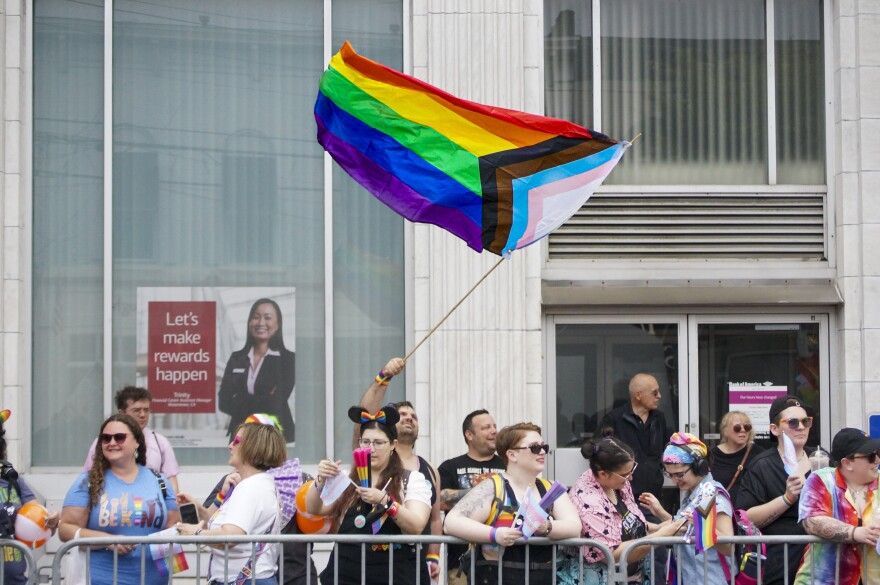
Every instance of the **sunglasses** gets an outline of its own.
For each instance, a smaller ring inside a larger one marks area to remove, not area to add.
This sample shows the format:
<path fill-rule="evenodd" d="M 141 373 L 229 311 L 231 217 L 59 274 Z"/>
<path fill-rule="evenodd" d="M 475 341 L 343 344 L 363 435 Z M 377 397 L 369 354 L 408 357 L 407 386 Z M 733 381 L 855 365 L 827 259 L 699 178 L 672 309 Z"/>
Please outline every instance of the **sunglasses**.
<path fill-rule="evenodd" d="M 243 438 L 239 435 L 235 435 L 230 444 L 230 446 L 235 446 L 241 443 L 242 439 Z"/>
<path fill-rule="evenodd" d="M 739 433 L 743 431 L 747 432 L 751 432 L 752 428 L 753 428 L 751 424 L 747 424 L 743 425 L 739 424 L 732 425 L 732 429 L 735 433 Z"/>
<path fill-rule="evenodd" d="M 780 419 L 778 426 L 781 426 L 784 422 L 788 426 L 790 430 L 797 430 L 801 424 L 806 429 L 811 428 L 813 421 L 813 417 L 806 417 L 800 419 L 798 418 Z"/>
<path fill-rule="evenodd" d="M 510 448 L 513 450 L 519 450 L 526 449 L 530 450 L 532 454 L 537 455 L 541 454 L 542 452 L 546 454 L 550 454 L 550 449 L 549 445 L 545 443 L 539 444 L 534 444 L 526 446 Z"/>
<path fill-rule="evenodd" d="M 124 443 L 128 435 L 127 433 L 119 433 L 111 434 L 101 433 L 101 440 L 103 444 L 110 444 L 113 440 L 119 445 Z"/>
<path fill-rule="evenodd" d="M 847 459 L 852 459 L 865 458 L 869 464 L 874 464 L 877 460 L 878 456 L 880 456 L 880 453 L 876 452 L 868 454 L 855 454 Z"/>

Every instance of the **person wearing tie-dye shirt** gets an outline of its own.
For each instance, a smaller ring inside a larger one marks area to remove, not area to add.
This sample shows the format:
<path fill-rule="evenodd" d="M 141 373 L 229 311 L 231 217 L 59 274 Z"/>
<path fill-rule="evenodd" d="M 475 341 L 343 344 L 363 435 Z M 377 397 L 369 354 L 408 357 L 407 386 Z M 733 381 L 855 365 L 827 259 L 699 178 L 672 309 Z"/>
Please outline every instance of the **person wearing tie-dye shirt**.
<path fill-rule="evenodd" d="M 873 584 L 880 583 L 880 558 L 873 550 L 880 535 L 880 526 L 871 524 L 874 508 L 877 504 L 878 472 L 878 460 L 880 456 L 880 439 L 873 439 L 859 429 L 846 428 L 836 434 L 832 443 L 831 455 L 836 465 L 818 471 L 810 475 L 800 496 L 799 517 L 807 533 L 820 537 L 830 542 L 813 543 L 807 548 L 795 580 L 796 585 L 815 583 L 836 583 L 840 585 Z M 835 580 L 836 573 L 839 547 L 839 581 Z"/>

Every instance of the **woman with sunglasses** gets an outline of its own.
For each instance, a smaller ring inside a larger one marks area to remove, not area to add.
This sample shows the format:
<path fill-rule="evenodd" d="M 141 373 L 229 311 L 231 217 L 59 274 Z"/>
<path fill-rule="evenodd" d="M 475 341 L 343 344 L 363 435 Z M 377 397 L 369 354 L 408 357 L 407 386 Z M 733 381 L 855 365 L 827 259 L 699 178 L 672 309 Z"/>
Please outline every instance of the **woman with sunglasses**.
<path fill-rule="evenodd" d="M 776 399 L 769 408 L 770 433 L 777 439 L 777 448 L 767 450 L 754 458 L 740 481 L 740 489 L 737 496 L 737 507 L 747 510 L 748 518 L 766 535 L 805 535 L 803 525 L 799 523 L 798 502 L 806 477 L 810 472 L 809 455 L 814 449 L 805 446 L 814 420 L 808 415 L 807 406 L 796 396 L 787 395 Z M 785 543 L 767 545 L 767 560 L 764 566 L 764 584 L 769 585 L 790 585 L 793 581 L 805 549 L 805 544 Z M 789 438 L 794 447 L 797 464 L 797 471 L 790 475 L 786 472 L 783 461 L 785 435 Z M 787 549 L 788 564 L 784 563 Z"/>
<path fill-rule="evenodd" d="M 582 525 L 581 536 L 603 542 L 614 552 L 614 560 L 618 563 L 624 543 L 650 535 L 657 537 L 674 536 L 684 524 L 668 522 L 658 525 L 647 522 L 634 497 L 630 483 L 638 466 L 631 448 L 610 435 L 610 428 L 599 437 L 587 442 L 581 448 L 581 455 L 589 461 L 589 468 L 569 491 L 569 495 L 579 514 Z M 564 550 L 558 571 L 558 582 L 562 585 L 575 585 L 582 583 L 601 585 L 608 583 L 607 562 L 603 553 L 596 548 L 584 546 L 581 550 Z M 628 556 L 627 583 L 651 583 L 649 556 L 650 547 L 635 548 Z M 578 552 L 584 556 L 583 575 L 579 575 L 580 567 Z"/>
<path fill-rule="evenodd" d="M 147 536 L 176 524 L 179 517 L 175 494 L 167 479 L 146 467 L 147 446 L 140 425 L 127 414 L 115 414 L 104 422 L 98 435 L 99 448 L 96 452 L 91 468 L 77 478 L 68 492 L 63 505 L 59 534 L 62 541 L 68 541 L 78 537 Z M 111 584 L 134 585 L 141 583 L 142 554 L 147 556 L 144 562 L 144 584 L 155 585 L 167 583 L 168 577 L 160 573 L 150 555 L 149 547 L 141 545 L 119 544 L 92 548 L 90 556 L 91 585 Z M 114 562 L 119 563 L 114 575 Z"/>
<path fill-rule="evenodd" d="M 542 440 L 540 427 L 530 423 L 519 423 L 504 428 L 496 434 L 496 447 L 498 454 L 505 466 L 505 472 L 500 475 L 503 493 L 499 498 L 495 491 L 498 483 L 494 477 L 482 481 L 469 491 L 446 516 L 444 529 L 447 534 L 482 545 L 476 548 L 476 583 L 491 585 L 498 582 L 498 558 L 502 551 L 502 581 L 505 585 L 525 582 L 526 546 L 513 546 L 524 534 L 513 525 L 527 489 L 537 490 L 539 494 L 545 489 L 543 480 L 538 479 L 544 469 L 549 447 Z M 581 524 L 577 512 L 568 495 L 563 493 L 555 502 L 550 510 L 550 518 L 536 530 L 535 536 L 548 537 L 555 540 L 580 536 Z M 531 546 L 529 552 L 529 584 L 534 585 L 551 584 L 553 575 L 552 546 Z M 462 567 L 468 571 L 470 563 L 465 562 Z M 496 498 L 502 505 L 493 507 Z"/>
<path fill-rule="evenodd" d="M 225 495 L 215 500 L 218 509 L 212 514 L 203 506 L 195 502 L 201 521 L 197 524 L 177 524 L 180 535 L 231 536 L 281 534 L 282 522 L 274 477 L 266 471 L 284 464 L 287 454 L 284 436 L 274 423 L 247 422 L 239 426 L 228 448 L 230 453 L 229 464 L 238 476 L 232 488 L 224 480 Z M 249 544 L 231 546 L 222 543 L 210 545 L 213 549 L 209 565 L 209 583 L 251 582 L 253 577 L 257 585 L 277 585 L 279 544 L 258 544 L 255 548 Z"/>
<path fill-rule="evenodd" d="M 431 486 L 422 473 L 405 469 L 396 449 L 399 414 L 393 406 L 387 405 L 374 415 L 358 407 L 352 407 L 348 413 L 350 419 L 360 426 L 359 446 L 370 449 L 370 487 L 360 487 L 356 466 L 352 466 L 350 478 L 354 485 L 349 485 L 338 499 L 326 506 L 321 498 L 321 492 L 330 478 L 340 474 L 341 461 L 323 460 L 319 463 L 317 477 L 306 495 L 307 513 L 333 517 L 339 534 L 379 535 L 422 534 L 431 513 Z M 371 544 L 363 546 L 365 570 L 364 577 L 366 585 L 376 585 L 389 583 L 389 563 L 393 561 L 393 582 L 398 585 L 416 584 L 417 573 L 421 573 L 420 582 L 426 585 L 430 583 L 425 558 L 427 546 L 392 544 Z M 340 585 L 360 585 L 362 577 L 361 566 L 362 545 L 338 544 L 332 552 L 326 568 L 321 574 L 322 584 L 334 584 L 334 576 Z M 393 559 L 388 550 L 393 548 Z M 338 574 L 334 573 L 338 563 Z"/>
<path fill-rule="evenodd" d="M 764 450 L 753 443 L 755 434 L 749 417 L 746 413 L 739 411 L 730 411 L 723 416 L 720 425 L 721 442 L 710 450 L 710 465 L 714 479 L 724 485 L 730 495 L 735 507 L 739 490 L 739 483 L 745 471 L 753 459 Z"/>
<path fill-rule="evenodd" d="M 799 512 L 807 533 L 822 538 L 822 542 L 809 544 L 796 577 L 796 585 L 807 585 L 813 583 L 837 583 L 841 585 L 856 585 L 860 583 L 880 583 L 880 560 L 873 550 L 877 545 L 880 529 L 876 522 L 878 501 L 878 460 L 880 456 L 880 439 L 872 438 L 861 429 L 845 428 L 838 432 L 833 439 L 831 453 L 835 466 L 821 469 L 810 475 L 801 494 Z M 852 542 L 857 545 L 840 544 Z"/>
<path fill-rule="evenodd" d="M 707 446 L 694 435 L 687 433 L 674 433 L 662 454 L 663 472 L 685 493 L 679 512 L 671 519 L 675 524 L 684 521 L 693 526 L 693 519 L 698 507 L 708 511 L 714 505 L 716 517 L 716 532 L 718 536 L 733 536 L 733 507 L 725 488 L 715 480 L 709 470 Z M 692 541 L 682 545 L 675 545 L 674 557 L 677 570 L 677 583 L 686 584 L 725 585 L 731 582 L 730 572 L 736 572 L 736 568 L 728 560 L 733 548 L 728 544 L 719 544 L 698 553 Z M 669 517 L 668 513 L 661 511 L 659 515 Z"/>

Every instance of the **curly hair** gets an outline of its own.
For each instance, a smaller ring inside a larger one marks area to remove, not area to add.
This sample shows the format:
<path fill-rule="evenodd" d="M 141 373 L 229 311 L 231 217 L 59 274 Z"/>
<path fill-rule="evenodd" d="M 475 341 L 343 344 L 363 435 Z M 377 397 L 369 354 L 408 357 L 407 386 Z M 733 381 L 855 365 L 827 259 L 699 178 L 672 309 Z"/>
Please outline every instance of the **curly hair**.
<path fill-rule="evenodd" d="M 390 495 L 402 505 L 403 501 L 403 479 L 405 471 L 402 461 L 396 450 L 392 450 L 388 464 L 374 484 L 384 486 L 389 479 L 391 480 L 386 491 Z M 333 512 L 334 520 L 334 526 L 338 527 L 346 511 L 353 506 L 359 497 L 356 489 L 350 485 L 337 502 Z M 360 436 L 362 437 L 365 431 L 371 429 L 376 429 L 384 433 L 390 442 L 396 440 L 396 432 L 392 431 L 394 427 L 375 421 L 370 421 L 361 425 Z M 356 467 L 353 464 L 350 476 L 355 485 L 359 485 Z"/>
<path fill-rule="evenodd" d="M 136 463 L 142 466 L 146 466 L 146 453 L 147 449 L 144 435 L 139 425 L 131 416 L 124 414 L 114 414 L 105 420 L 98 433 L 96 449 L 92 465 L 88 472 L 89 490 L 89 501 L 91 506 L 96 505 L 101 493 L 104 489 L 105 475 L 110 466 L 104 455 L 101 443 L 101 437 L 107 425 L 113 422 L 119 422 L 126 425 L 132 433 L 138 444 Z"/>

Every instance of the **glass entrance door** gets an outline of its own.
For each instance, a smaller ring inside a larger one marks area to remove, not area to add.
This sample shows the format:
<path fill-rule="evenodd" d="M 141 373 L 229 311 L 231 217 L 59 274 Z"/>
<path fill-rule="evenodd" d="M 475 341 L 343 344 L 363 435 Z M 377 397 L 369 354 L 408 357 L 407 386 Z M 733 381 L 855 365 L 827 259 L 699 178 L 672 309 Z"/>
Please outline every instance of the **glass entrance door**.
<path fill-rule="evenodd" d="M 549 344 L 554 366 L 548 369 L 549 387 L 555 389 L 552 403 L 548 404 L 549 420 L 547 436 L 557 450 L 553 460 L 556 468 L 549 471 L 560 481 L 570 486 L 588 466 L 580 452 L 580 443 L 593 436 L 605 415 L 612 409 L 629 402 L 629 381 L 635 375 L 641 373 L 651 374 L 658 380 L 661 396 L 659 409 L 664 413 L 670 428 L 677 428 L 682 417 L 681 406 L 690 402 L 680 391 L 686 380 L 686 370 L 679 366 L 684 363 L 687 353 L 682 337 L 687 328 L 685 318 L 676 316 L 643 316 L 636 319 L 611 317 L 591 318 L 558 316 L 553 319 Z"/>
<path fill-rule="evenodd" d="M 830 447 L 828 348 L 829 326 L 827 314 L 712 314 L 549 316 L 547 331 L 547 438 L 555 451 L 548 473 L 570 486 L 588 466 L 578 447 L 593 435 L 606 412 L 628 401 L 628 382 L 635 373 L 650 373 L 658 380 L 661 394 L 660 408 L 672 430 L 683 430 L 698 435 L 710 448 L 720 441 L 720 420 L 730 409 L 749 412 L 760 443 L 769 444 L 769 404 L 776 395 L 793 394 L 811 406 L 815 422 L 808 444 Z"/>
<path fill-rule="evenodd" d="M 763 447 L 776 444 L 769 432 L 769 405 L 775 397 L 791 394 L 800 398 L 815 419 L 807 444 L 829 446 L 830 429 L 827 422 L 828 394 L 819 390 L 829 387 L 827 362 L 828 315 L 764 315 L 720 318 L 689 316 L 689 335 L 695 340 L 696 358 L 690 372 L 689 386 L 698 389 L 696 402 L 688 414 L 701 439 L 711 447 L 721 440 L 720 420 L 727 412 L 733 410 L 747 412 L 756 433 L 756 443 Z"/>

